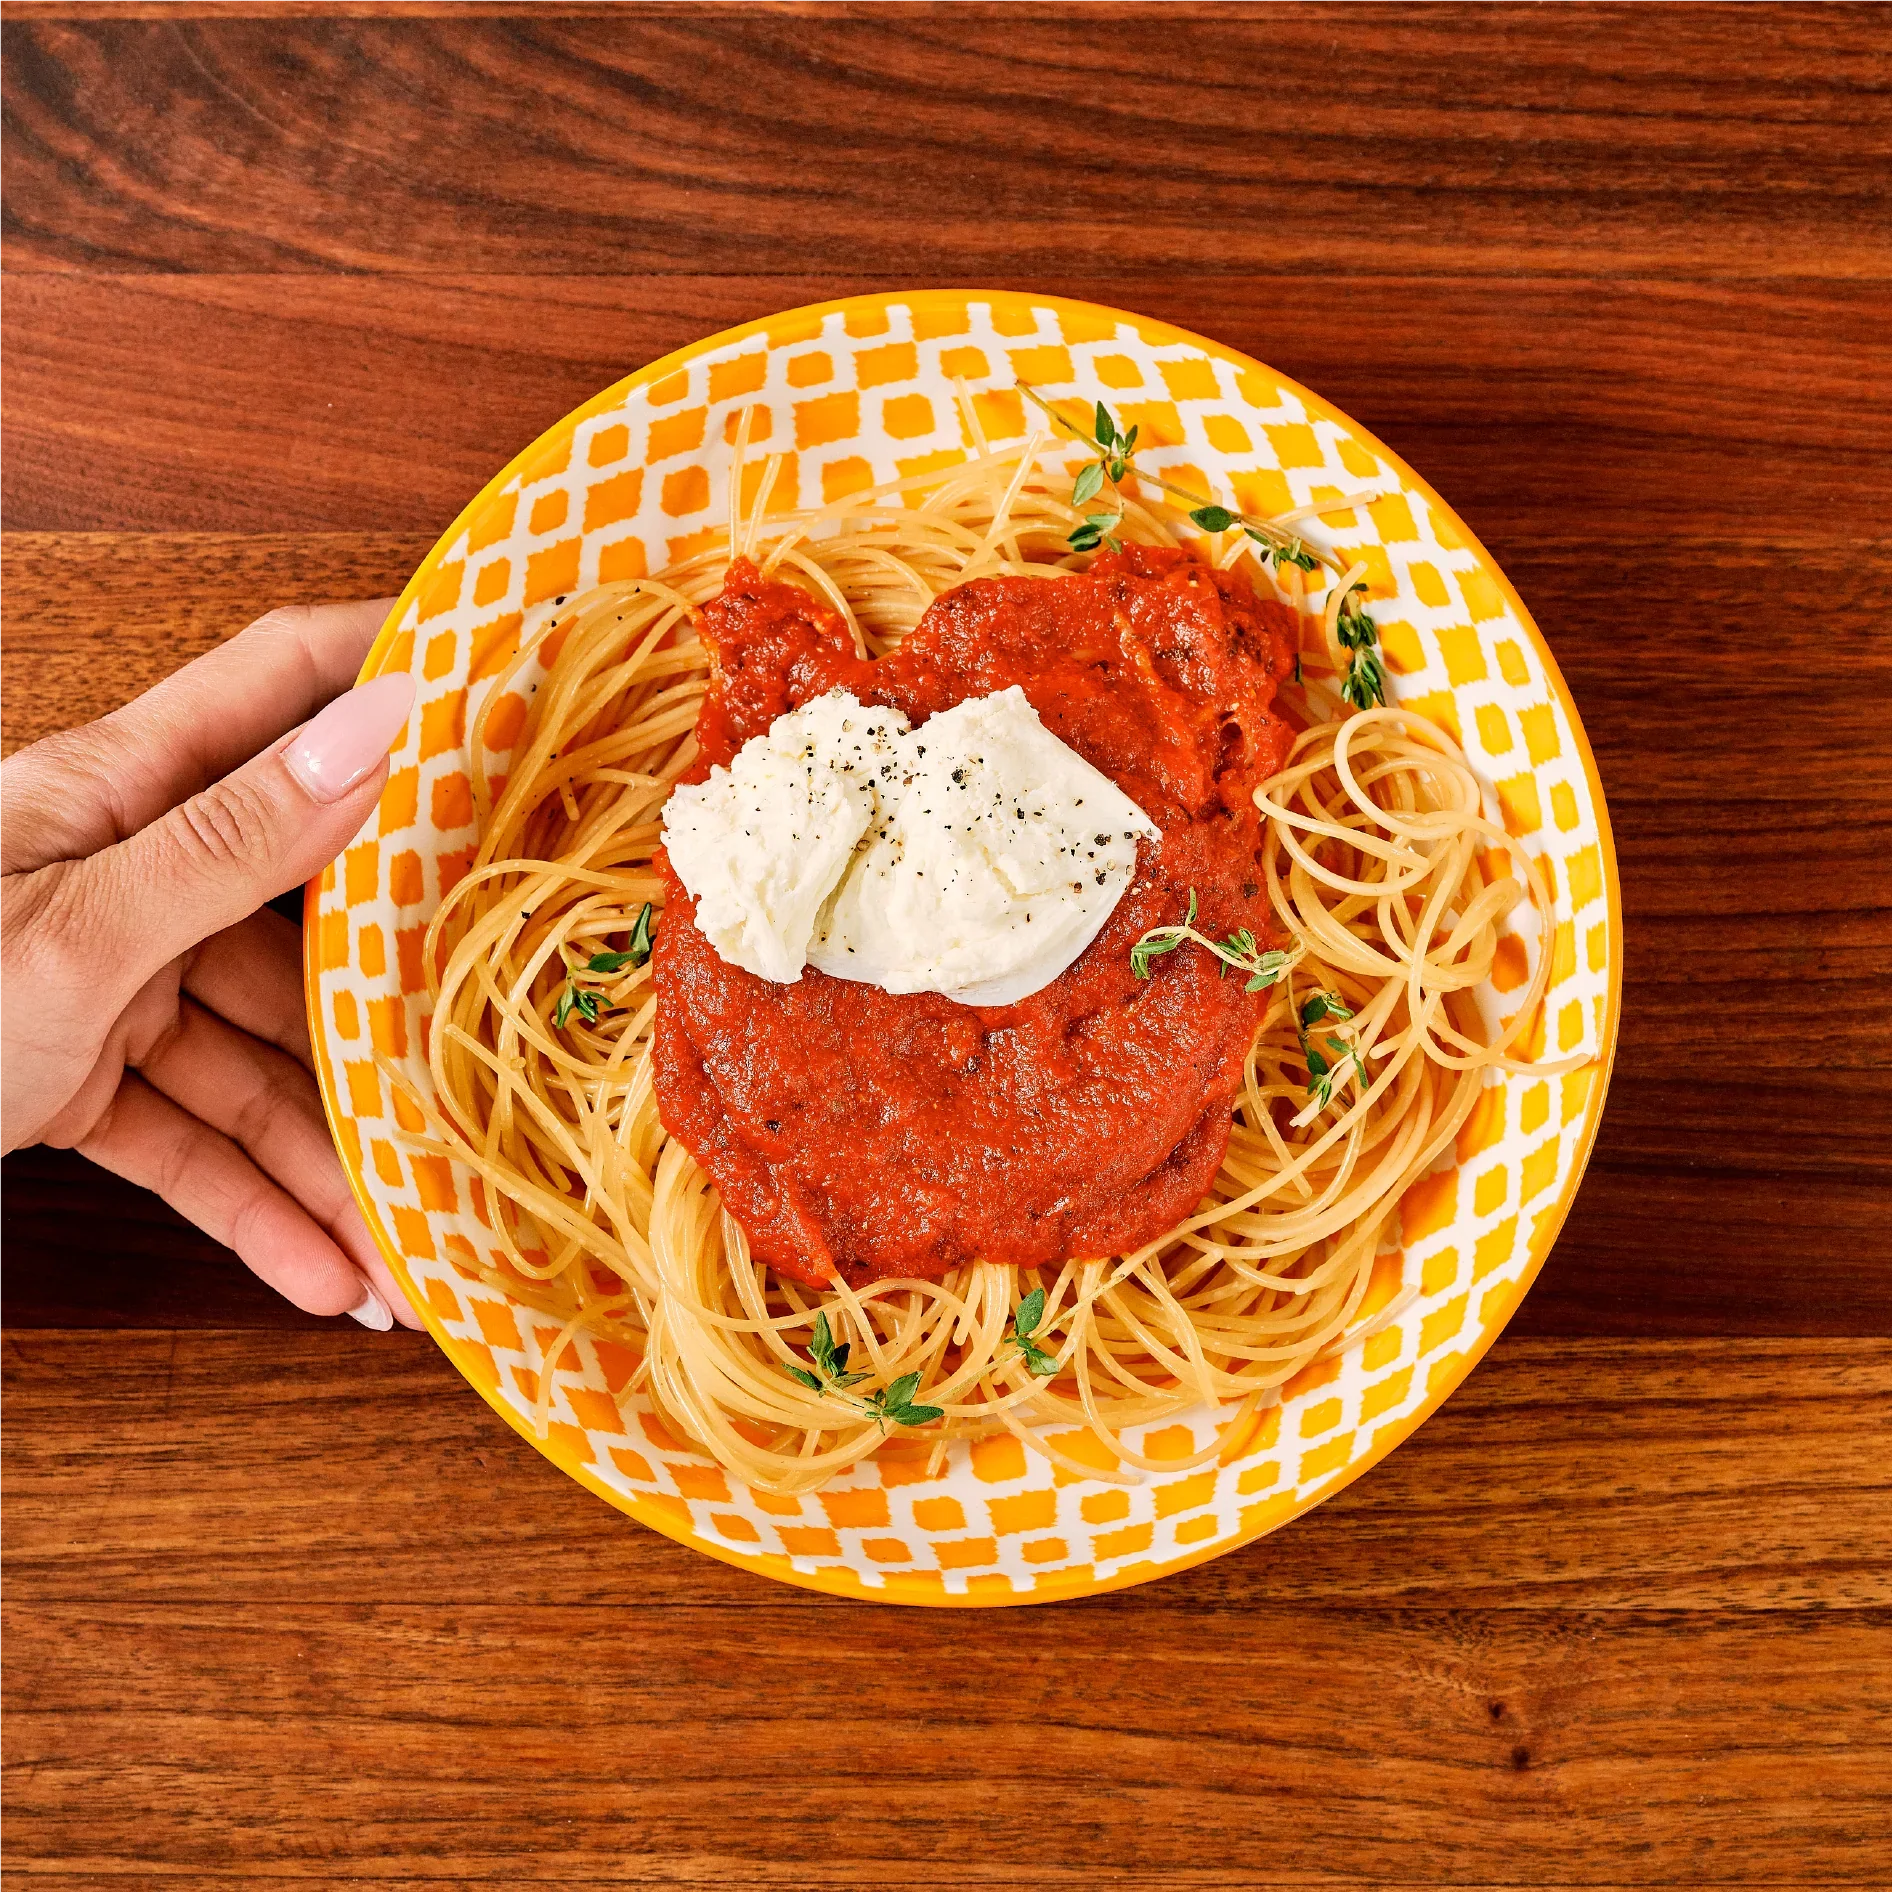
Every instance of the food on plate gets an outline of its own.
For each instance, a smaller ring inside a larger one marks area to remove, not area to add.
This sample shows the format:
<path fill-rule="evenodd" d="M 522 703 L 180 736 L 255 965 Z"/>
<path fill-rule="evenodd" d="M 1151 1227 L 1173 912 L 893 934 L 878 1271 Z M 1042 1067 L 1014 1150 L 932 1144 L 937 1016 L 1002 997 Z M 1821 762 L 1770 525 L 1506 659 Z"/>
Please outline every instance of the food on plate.
<path fill-rule="evenodd" d="M 1268 708 L 1293 659 L 1291 614 L 1186 550 L 1129 544 L 1077 575 L 980 577 L 944 593 L 893 651 L 862 659 L 833 608 L 740 560 L 701 617 L 712 668 L 690 775 L 708 774 L 841 689 L 864 692 L 911 730 L 884 769 L 880 822 L 834 891 L 808 977 L 781 984 L 732 962 L 702 925 L 688 885 L 694 850 L 672 855 L 656 965 L 655 1089 L 660 1118 L 702 1164 L 760 1260 L 818 1286 L 840 1271 L 853 1286 L 886 1276 L 933 1278 L 980 1258 L 1026 1268 L 1141 1247 L 1200 1202 L 1227 1146 L 1231 1105 L 1267 1001 L 1204 954 L 1180 958 L 1156 980 L 1136 975 L 1131 948 L 1197 895 L 1204 921 L 1223 932 L 1269 927 L 1255 789 L 1275 773 L 1293 734 Z M 1037 933 L 1048 936 L 1048 961 L 1016 970 Z M 939 957 L 945 976 L 915 979 L 912 964 Z M 844 965 L 855 940 L 868 965 Z"/>
<path fill-rule="evenodd" d="M 1082 427 L 1040 403 L 1056 430 L 993 447 L 968 408 L 968 460 L 803 514 L 768 510 L 773 461 L 745 486 L 740 432 L 724 542 L 658 574 L 545 606 L 476 710 L 470 745 L 480 846 L 429 927 L 428 1147 L 472 1168 L 497 1254 L 466 1263 L 551 1321 L 540 1423 L 558 1359 L 580 1334 L 620 1344 L 663 1419 L 759 1489 L 806 1491 L 879 1448 L 938 1458 L 952 1438 L 1003 1429 L 1080 1476 L 1124 1480 L 1146 1465 L 1128 1431 L 1205 1401 L 1221 1424 L 1203 1459 L 1237 1455 L 1288 1379 L 1397 1315 L 1400 1196 L 1447 1151 L 1491 1072 L 1520 1068 L 1548 975 L 1548 890 L 1445 730 L 1387 700 L 1363 573 L 1319 546 L 1305 517 L 1256 521 L 1148 472 L 1104 406 Z M 1501 1019 L 1488 980 L 1503 937 L 1525 944 L 1531 973 Z M 491 776 L 484 725 L 503 705 L 523 726 Z"/>

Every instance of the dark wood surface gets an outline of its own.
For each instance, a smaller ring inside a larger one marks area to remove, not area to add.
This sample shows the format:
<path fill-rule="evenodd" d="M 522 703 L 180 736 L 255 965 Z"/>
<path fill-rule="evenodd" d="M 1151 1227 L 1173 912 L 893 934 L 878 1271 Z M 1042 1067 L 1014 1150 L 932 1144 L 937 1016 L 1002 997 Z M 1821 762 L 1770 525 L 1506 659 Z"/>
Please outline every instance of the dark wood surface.
<path fill-rule="evenodd" d="M 1122 303 L 1210 333 L 1319 388 L 1414 463 L 1485 538 L 1543 624 L 1594 740 L 1617 833 L 1629 935 L 1622 1050 L 1591 1174 L 1539 1286 L 1462 1393 L 1384 1466 L 1284 1534 L 1154 1587 L 1025 1613 L 899 1613 L 770 1587 L 629 1525 L 536 1458 L 413 1336 L 367 1337 L 295 1315 L 149 1198 L 46 1150 L 6 1159 L 6 1862 L 22 1884 L 1067 1887 L 1885 1885 L 1892 1872 L 1892 642 L 1892 375 L 1892 16 L 1883 8 L 301 8 L 8 7 L 4 36 L 4 724 L 8 748 L 112 707 L 277 601 L 392 592 L 466 497 L 523 441 L 630 367 L 718 327 L 803 301 L 904 283 L 1009 284 Z"/>

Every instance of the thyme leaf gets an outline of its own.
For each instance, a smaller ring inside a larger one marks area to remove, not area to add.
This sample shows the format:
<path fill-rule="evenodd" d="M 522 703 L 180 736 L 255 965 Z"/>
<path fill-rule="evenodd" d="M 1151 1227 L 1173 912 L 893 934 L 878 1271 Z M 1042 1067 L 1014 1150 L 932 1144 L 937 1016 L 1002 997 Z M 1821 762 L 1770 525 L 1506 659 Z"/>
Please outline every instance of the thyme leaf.
<path fill-rule="evenodd" d="M 1130 956 L 1133 973 L 1139 980 L 1151 977 L 1150 962 L 1155 958 L 1177 950 L 1187 937 L 1197 911 L 1197 900 L 1193 886 L 1190 890 L 1188 909 L 1181 927 L 1153 930 L 1144 934 L 1132 947 Z"/>
<path fill-rule="evenodd" d="M 597 994 L 590 989 L 578 987 L 568 978 L 560 993 L 554 1012 L 554 1028 L 565 1029 L 574 1013 L 581 1017 L 586 1023 L 594 1025 L 599 1022 L 600 1008 Z"/>
<path fill-rule="evenodd" d="M 1054 1376 L 1057 1370 L 1056 1359 L 1033 1339 L 1044 1316 L 1046 1293 L 1042 1286 L 1035 1289 L 1021 1301 L 1003 1339 L 1018 1346 L 1029 1374 L 1034 1377 L 1045 1378 Z"/>
<path fill-rule="evenodd" d="M 1282 536 L 1266 537 L 1251 525 L 1245 525 L 1244 530 L 1249 538 L 1262 546 L 1266 555 L 1272 559 L 1277 569 L 1284 565 L 1292 565 L 1310 574 L 1319 568 L 1322 558 L 1296 536 Z"/>
<path fill-rule="evenodd" d="M 1121 551 L 1121 544 L 1114 531 L 1121 523 L 1122 513 L 1095 512 L 1089 514 L 1069 536 L 1068 542 L 1075 551 L 1093 550 L 1100 542 L 1107 544 L 1112 551 Z"/>
<path fill-rule="evenodd" d="M 883 1432 L 889 1423 L 917 1426 L 933 1423 L 943 1417 L 943 1408 L 914 1403 L 912 1395 L 918 1390 L 921 1376 L 916 1372 L 901 1376 L 884 1389 L 866 1397 L 861 1403 L 862 1410 L 876 1420 Z"/>
<path fill-rule="evenodd" d="M 1337 1036 L 1323 1033 L 1325 1051 L 1315 1046 L 1309 1038 L 1309 1028 L 1325 1019 L 1351 1020 L 1355 1015 L 1340 995 L 1322 990 L 1303 1003 L 1296 1017 L 1296 1027 L 1308 1075 L 1307 1092 L 1316 1109 L 1323 1109 L 1332 1102 L 1336 1088 L 1345 1085 L 1351 1069 L 1364 1088 L 1371 1083 L 1361 1047 Z"/>
<path fill-rule="evenodd" d="M 866 1373 L 848 1373 L 847 1368 L 851 1347 L 848 1342 L 836 1345 L 826 1311 L 817 1314 L 809 1351 L 831 1389 L 842 1390 L 869 1377 Z"/>

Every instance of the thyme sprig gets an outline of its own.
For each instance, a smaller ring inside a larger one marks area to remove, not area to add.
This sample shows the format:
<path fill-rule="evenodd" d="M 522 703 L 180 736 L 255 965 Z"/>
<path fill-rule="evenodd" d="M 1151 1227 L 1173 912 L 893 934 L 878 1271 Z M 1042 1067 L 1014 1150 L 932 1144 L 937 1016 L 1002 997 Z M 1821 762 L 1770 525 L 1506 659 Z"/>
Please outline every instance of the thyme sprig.
<path fill-rule="evenodd" d="M 913 1403 L 922 1377 L 917 1373 L 905 1374 L 886 1387 L 861 1398 L 846 1399 L 847 1390 L 871 1377 L 866 1373 L 848 1371 L 851 1343 L 836 1343 L 826 1311 L 817 1314 L 809 1346 L 814 1371 L 791 1362 L 782 1363 L 786 1372 L 816 1395 L 841 1397 L 843 1402 L 876 1421 L 883 1433 L 890 1422 L 916 1427 L 942 1419 L 943 1408 Z"/>
<path fill-rule="evenodd" d="M 1139 980 L 1151 977 L 1151 960 L 1176 950 L 1187 941 L 1193 941 L 1222 961 L 1225 977 L 1228 967 L 1249 974 L 1244 991 L 1253 994 L 1277 983 L 1290 964 L 1290 954 L 1277 949 L 1261 950 L 1250 928 L 1240 928 L 1218 941 L 1193 928 L 1199 904 L 1193 886 L 1189 893 L 1188 907 L 1183 923 L 1150 929 L 1130 949 L 1132 971 Z"/>
<path fill-rule="evenodd" d="M 1044 1315 L 1046 1296 L 1045 1288 L 1039 1287 L 1023 1298 L 1015 1312 L 1013 1320 L 1003 1336 L 1003 1342 L 1018 1345 L 1029 1375 L 1039 1378 L 1053 1377 L 1057 1371 L 1056 1359 L 1034 1339 Z"/>
<path fill-rule="evenodd" d="M 580 972 L 606 976 L 615 975 L 627 967 L 639 968 L 649 960 L 653 947 L 654 906 L 646 901 L 634 922 L 628 948 L 622 951 L 603 952 L 591 955 L 581 967 L 570 969 L 555 1006 L 553 1020 L 556 1029 L 565 1029 L 574 1013 L 590 1025 L 596 1025 L 605 1009 L 595 988 L 577 984 Z"/>
<path fill-rule="evenodd" d="M 1126 509 L 1119 485 L 1131 472 L 1139 428 L 1120 429 L 1104 402 L 1098 399 L 1090 435 L 1061 413 L 1026 383 L 1016 388 L 1055 424 L 1095 453 L 1076 475 L 1070 502 L 1081 512 L 1109 483 L 1112 509 L 1085 512 L 1067 540 L 1074 552 L 1094 551 L 1100 543 L 1115 551 L 1122 550 L 1118 532 Z M 1188 503 L 1190 520 L 1205 532 L 1218 533 L 1238 527 L 1279 570 L 1288 565 L 1310 574 L 1325 566 L 1340 578 L 1346 571 L 1337 559 L 1280 526 L 1216 503 L 1166 478 L 1139 468 L 1135 476 Z M 1385 672 L 1376 647 L 1379 633 L 1365 606 L 1363 581 L 1350 586 L 1340 606 L 1335 630 L 1349 657 L 1340 688 L 1343 699 L 1361 711 L 1385 703 Z M 1299 656 L 1295 659 L 1295 682 L 1302 682 Z"/>
<path fill-rule="evenodd" d="M 1348 668 L 1341 685 L 1342 698 L 1361 711 L 1385 702 L 1385 672 L 1376 648 L 1378 633 L 1374 620 L 1368 615 L 1363 597 L 1365 582 L 1353 584 L 1341 602 L 1336 621 L 1336 633 L 1342 646 L 1349 652 Z"/>
<path fill-rule="evenodd" d="M 1340 995 L 1323 990 L 1307 999 L 1298 1010 L 1296 1029 L 1308 1073 L 1307 1091 L 1314 1109 L 1324 1109 L 1331 1103 L 1336 1086 L 1345 1085 L 1351 1066 L 1363 1085 L 1371 1083 L 1360 1046 L 1332 1034 L 1322 1034 L 1327 1051 L 1335 1054 L 1331 1059 L 1310 1041 L 1309 1031 L 1329 1018 L 1337 1024 L 1354 1019 L 1354 1013 Z"/>
<path fill-rule="evenodd" d="M 1101 541 L 1113 551 L 1122 550 L 1115 529 L 1121 525 L 1124 508 L 1119 484 L 1128 474 L 1139 431 L 1136 425 L 1121 433 L 1105 404 L 1099 399 L 1095 408 L 1094 437 L 1099 453 L 1080 470 L 1073 484 L 1072 505 L 1080 509 L 1097 496 L 1108 478 L 1116 509 L 1086 514 L 1067 540 L 1074 551 L 1094 550 Z"/>
<path fill-rule="evenodd" d="M 1164 476 L 1131 466 L 1139 431 L 1137 425 L 1123 431 L 1102 401 L 1096 401 L 1093 428 L 1089 434 L 1053 407 L 1030 385 L 1020 382 L 1016 389 L 1067 434 L 1093 450 L 1095 456 L 1080 470 L 1073 488 L 1072 503 L 1081 508 L 1109 483 L 1116 510 L 1087 515 L 1069 537 L 1074 551 L 1092 549 L 1121 523 L 1124 507 L 1119 485 L 1134 470 L 1137 477 L 1188 503 L 1190 520 L 1207 532 L 1225 531 L 1237 526 L 1278 564 L 1293 564 L 1309 573 L 1324 564 L 1340 575 L 1344 570 L 1335 558 L 1314 548 L 1296 534 L 1265 520 L 1222 506 Z"/>

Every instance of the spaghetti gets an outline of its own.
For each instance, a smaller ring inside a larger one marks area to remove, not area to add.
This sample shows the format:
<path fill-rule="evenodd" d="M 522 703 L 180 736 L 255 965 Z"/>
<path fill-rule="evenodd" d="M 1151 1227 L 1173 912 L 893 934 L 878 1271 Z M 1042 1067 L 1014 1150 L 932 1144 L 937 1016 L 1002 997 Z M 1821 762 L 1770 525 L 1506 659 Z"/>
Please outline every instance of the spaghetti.
<path fill-rule="evenodd" d="M 1201 1403 L 1219 1415 L 1218 1436 L 1189 1463 L 1236 1457 L 1289 1378 L 1395 1318 L 1412 1292 L 1389 1291 L 1375 1264 L 1396 1247 L 1400 1196 L 1451 1145 L 1491 1071 L 1572 1069 L 1519 1056 L 1549 978 L 1544 950 L 1508 1023 L 1492 1025 L 1480 1004 L 1507 915 L 1524 901 L 1547 923 L 1551 903 L 1538 866 L 1485 814 L 1483 789 L 1448 733 L 1406 709 L 1348 713 L 1311 677 L 1287 706 L 1304 725 L 1282 770 L 1260 789 L 1267 893 L 1288 949 L 1245 1069 L 1222 1167 L 1197 1211 L 1136 1252 L 1024 1270 L 975 1260 L 938 1278 L 812 1288 L 761 1265 L 694 1158 L 660 1121 L 653 1087 L 651 967 L 609 950 L 663 894 L 653 861 L 666 794 L 690 764 L 708 670 L 693 622 L 735 556 L 819 594 L 842 616 L 862 656 L 890 651 L 941 593 L 982 575 L 1058 578 L 1085 565 L 1068 542 L 1081 517 L 1057 489 L 1062 451 L 1041 436 L 805 514 L 769 513 L 778 459 L 748 460 L 743 417 L 723 542 L 646 581 L 615 584 L 540 609 L 469 731 L 479 848 L 428 929 L 431 1099 L 409 1092 L 428 1120 L 418 1143 L 475 1171 L 498 1255 L 467 1265 L 557 1326 L 539 1377 L 538 1420 L 545 1427 L 555 1366 L 580 1331 L 629 1346 L 639 1363 L 624 1395 L 643 1389 L 665 1421 L 755 1488 L 806 1492 L 885 1444 L 941 1459 L 949 1439 L 1004 1430 L 1069 1472 L 1126 1483 L 1151 1466 L 1125 1434 Z M 1237 530 L 1197 541 L 1210 557 L 1305 610 L 1299 570 L 1276 576 Z M 1132 470 L 1120 532 L 1148 544 L 1180 544 L 1181 515 Z M 1335 623 L 1361 572 L 1352 570 L 1305 616 L 1309 671 L 1344 668 Z M 527 704 L 502 777 L 486 773 L 494 717 Z M 845 1387 L 805 1369 L 843 1345 L 855 1380 Z M 888 1413 L 916 1409 L 941 1416 L 914 1430 Z M 1081 1458 L 1045 1435 L 1088 1433 Z"/>

